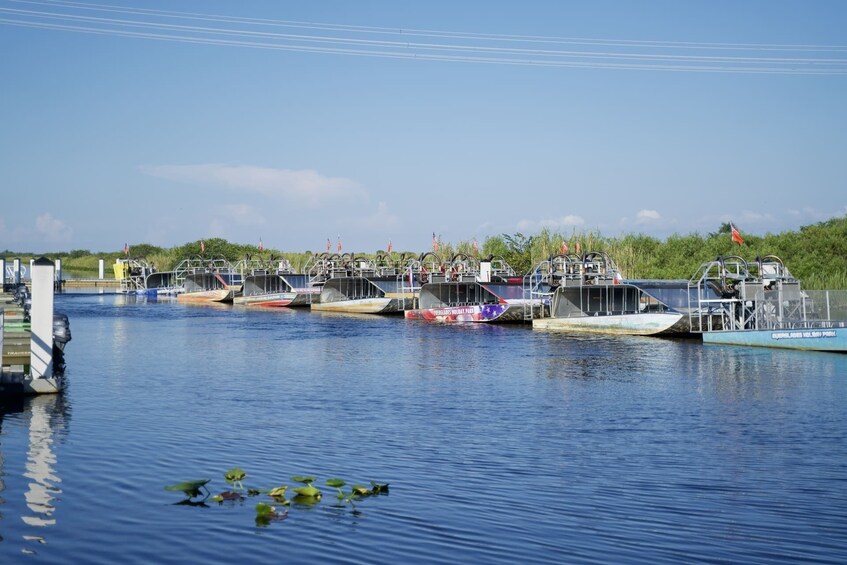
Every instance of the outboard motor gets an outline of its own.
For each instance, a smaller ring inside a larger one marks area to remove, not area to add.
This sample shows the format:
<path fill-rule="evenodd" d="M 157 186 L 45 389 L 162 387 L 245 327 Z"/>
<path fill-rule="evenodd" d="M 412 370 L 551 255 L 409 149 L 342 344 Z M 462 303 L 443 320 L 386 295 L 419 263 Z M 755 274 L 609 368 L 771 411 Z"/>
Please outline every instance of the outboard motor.
<path fill-rule="evenodd" d="M 66 343 L 71 340 L 71 333 L 68 316 L 66 314 L 55 312 L 53 318 L 53 336 L 54 344 L 61 349 L 63 349 Z"/>
<path fill-rule="evenodd" d="M 16 288 L 14 292 L 13 299 L 19 306 L 24 307 L 27 299 L 30 296 L 28 288 L 25 284 L 19 284 Z"/>

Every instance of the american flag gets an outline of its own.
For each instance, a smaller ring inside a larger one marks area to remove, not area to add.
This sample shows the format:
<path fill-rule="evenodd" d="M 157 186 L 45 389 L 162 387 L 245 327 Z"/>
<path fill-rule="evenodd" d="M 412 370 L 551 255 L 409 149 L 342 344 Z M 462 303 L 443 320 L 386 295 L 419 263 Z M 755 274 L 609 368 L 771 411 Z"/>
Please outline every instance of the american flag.
<path fill-rule="evenodd" d="M 258 243 L 258 248 L 259 252 L 262 252 L 264 248 L 263 247 L 263 243 L 261 238 L 260 236 L 259 245 Z"/>
<path fill-rule="evenodd" d="M 125 257 L 129 255 L 129 248 L 128 243 L 125 243 L 124 250 Z"/>
<path fill-rule="evenodd" d="M 338 235 L 337 242 L 337 253 L 340 254 L 341 254 L 342 250 L 342 245 L 340 237 L 340 235 Z"/>
<path fill-rule="evenodd" d="M 201 253 L 205 253 L 205 244 L 203 240 L 201 240 Z"/>
<path fill-rule="evenodd" d="M 438 241 L 435 232 L 433 232 L 432 237 L 432 247 L 434 252 L 438 252 Z"/>
<path fill-rule="evenodd" d="M 561 244 L 561 254 L 563 255 L 567 255 L 568 251 L 568 247 L 567 243 L 563 240 Z"/>
<path fill-rule="evenodd" d="M 330 238 L 327 238 L 326 249 L 327 253 L 329 253 L 331 249 L 331 242 Z"/>
<path fill-rule="evenodd" d="M 387 253 L 389 253 L 389 255 L 392 251 L 392 244 L 390 238 L 388 241 L 387 249 Z"/>
<path fill-rule="evenodd" d="M 731 221 L 729 223 L 729 230 L 732 235 L 732 240 L 739 245 L 744 245 L 744 241 L 741 237 L 741 235 Z"/>

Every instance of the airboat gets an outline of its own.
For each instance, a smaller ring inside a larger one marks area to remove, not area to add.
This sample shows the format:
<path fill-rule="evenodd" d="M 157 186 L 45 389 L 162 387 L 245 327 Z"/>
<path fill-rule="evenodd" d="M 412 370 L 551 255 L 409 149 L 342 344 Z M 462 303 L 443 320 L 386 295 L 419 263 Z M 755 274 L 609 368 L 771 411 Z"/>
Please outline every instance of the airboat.
<path fill-rule="evenodd" d="M 801 282 L 791 274 L 779 257 L 773 256 L 758 257 L 751 263 L 738 256 L 730 256 L 703 263 L 689 282 L 692 305 L 690 323 L 693 329 L 702 334 L 703 342 L 709 344 L 739 345 L 838 352 L 847 352 L 847 291 L 814 291 L 801 289 Z"/>

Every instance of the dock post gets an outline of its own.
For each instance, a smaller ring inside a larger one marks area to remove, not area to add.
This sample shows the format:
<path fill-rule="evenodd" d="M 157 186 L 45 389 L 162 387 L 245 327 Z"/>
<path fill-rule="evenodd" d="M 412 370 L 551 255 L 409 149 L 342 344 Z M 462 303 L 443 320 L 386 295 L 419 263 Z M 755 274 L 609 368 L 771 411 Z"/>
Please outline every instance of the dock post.
<path fill-rule="evenodd" d="M 5 259 L 0 259 L 0 292 L 5 291 L 6 281 L 6 263 Z"/>
<path fill-rule="evenodd" d="M 54 264 L 49 259 L 42 257 L 33 262 L 33 269 L 31 273 L 32 301 L 31 310 L 31 347 L 30 370 L 32 379 L 52 377 L 53 367 L 53 325 L 54 303 Z"/>
<path fill-rule="evenodd" d="M 61 291 L 62 287 L 62 260 L 58 257 L 55 262 L 55 283 L 54 287 L 60 291 Z"/>
<path fill-rule="evenodd" d="M 99 279 L 102 280 L 104 279 L 104 259 L 99 259 Z"/>
<path fill-rule="evenodd" d="M 14 283 L 16 287 L 21 283 L 21 259 L 17 258 L 13 260 L 13 275 Z"/>

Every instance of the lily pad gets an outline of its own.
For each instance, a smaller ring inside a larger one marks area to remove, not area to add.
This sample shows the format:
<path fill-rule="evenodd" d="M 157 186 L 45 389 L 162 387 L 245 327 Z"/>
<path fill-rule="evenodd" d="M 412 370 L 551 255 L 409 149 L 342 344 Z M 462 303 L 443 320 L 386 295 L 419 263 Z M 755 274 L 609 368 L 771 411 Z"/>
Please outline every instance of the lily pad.
<path fill-rule="evenodd" d="M 276 509 L 272 506 L 264 503 L 258 503 L 255 508 L 257 515 L 262 516 L 268 516 L 272 515 L 276 513 Z"/>
<path fill-rule="evenodd" d="M 326 480 L 325 484 L 328 486 L 335 488 L 339 488 L 345 486 L 346 484 L 347 483 L 343 480 L 338 478 L 331 478 Z"/>
<path fill-rule="evenodd" d="M 275 507 L 262 503 L 258 503 L 256 506 L 256 513 L 255 522 L 258 527 L 266 527 L 273 521 L 282 520 L 288 517 L 287 511 L 279 513 Z"/>
<path fill-rule="evenodd" d="M 246 472 L 240 468 L 233 468 L 228 470 L 224 473 L 224 477 L 226 481 L 234 486 L 243 490 L 243 485 L 241 481 L 247 476 Z"/>
<path fill-rule="evenodd" d="M 290 478 L 292 479 L 290 480 L 297 482 L 304 483 L 308 485 L 316 480 L 316 477 L 310 476 L 295 476 Z"/>
<path fill-rule="evenodd" d="M 306 507 L 313 506 L 317 504 L 320 500 L 321 496 L 305 496 L 298 493 L 292 500 L 293 503 Z"/>
<path fill-rule="evenodd" d="M 164 487 L 166 491 L 180 491 L 185 493 L 190 498 L 203 495 L 201 489 L 205 489 L 208 497 L 209 491 L 204 487 L 210 480 L 209 478 L 204 480 L 186 481 Z"/>
<path fill-rule="evenodd" d="M 275 498 L 284 497 L 285 494 L 289 486 L 285 485 L 283 486 L 277 487 L 269 490 L 267 494 L 270 496 Z"/>
<path fill-rule="evenodd" d="M 317 497 L 319 498 L 321 495 L 321 491 L 317 488 L 311 485 L 310 483 L 303 487 L 298 487 L 291 490 L 301 496 L 314 498 Z"/>

